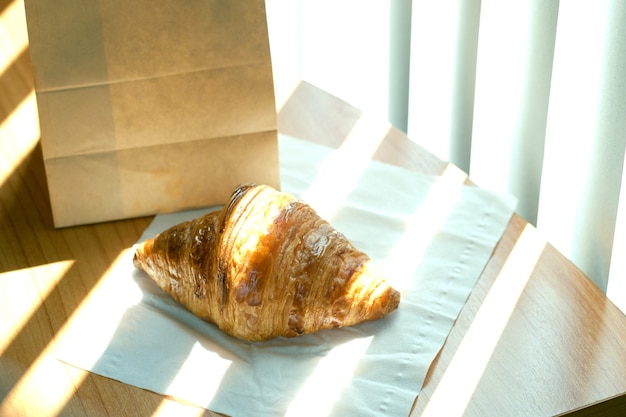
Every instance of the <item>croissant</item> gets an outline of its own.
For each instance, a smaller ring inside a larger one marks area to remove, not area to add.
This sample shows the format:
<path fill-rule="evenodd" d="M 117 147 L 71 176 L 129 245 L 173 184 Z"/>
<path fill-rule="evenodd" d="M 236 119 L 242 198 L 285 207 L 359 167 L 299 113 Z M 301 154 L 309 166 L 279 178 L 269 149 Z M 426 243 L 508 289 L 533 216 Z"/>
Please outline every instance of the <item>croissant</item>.
<path fill-rule="evenodd" d="M 361 322 L 379 319 L 399 307 L 400 295 L 376 269 L 369 256 L 355 247 L 307 204 L 265 185 L 243 184 L 236 189 L 222 210 L 214 211 L 191 221 L 181 223 L 138 245 L 133 260 L 135 266 L 145 271 L 161 289 L 199 318 L 214 323 L 226 333 L 241 339 L 253 341 L 266 340 L 277 336 L 292 337 L 325 329 L 353 325 Z"/>

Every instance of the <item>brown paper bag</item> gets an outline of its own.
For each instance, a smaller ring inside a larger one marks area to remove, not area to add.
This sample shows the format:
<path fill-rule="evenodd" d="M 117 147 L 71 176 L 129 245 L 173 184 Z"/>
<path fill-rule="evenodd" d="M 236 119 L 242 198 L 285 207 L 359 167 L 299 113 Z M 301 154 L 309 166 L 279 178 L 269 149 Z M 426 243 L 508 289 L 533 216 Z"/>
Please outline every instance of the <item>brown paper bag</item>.
<path fill-rule="evenodd" d="M 95 0 L 73 1 L 25 0 L 27 21 L 40 121 L 43 153 L 55 226 L 59 227 L 126 218 L 223 203 L 240 182 L 266 183 L 279 188 L 278 146 L 274 92 L 264 0 Z"/>

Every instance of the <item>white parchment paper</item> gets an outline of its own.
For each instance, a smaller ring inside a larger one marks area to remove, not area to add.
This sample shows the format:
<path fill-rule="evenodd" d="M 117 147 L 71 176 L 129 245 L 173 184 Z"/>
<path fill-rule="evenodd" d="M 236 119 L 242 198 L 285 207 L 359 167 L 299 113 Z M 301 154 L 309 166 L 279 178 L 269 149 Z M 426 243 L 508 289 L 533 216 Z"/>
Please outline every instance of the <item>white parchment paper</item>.
<path fill-rule="evenodd" d="M 407 416 L 429 368 L 512 215 L 515 199 L 463 184 L 464 174 L 452 167 L 441 176 L 427 176 L 379 162 L 360 162 L 346 149 L 335 150 L 287 137 L 280 137 L 282 189 L 310 203 L 317 211 L 376 261 L 403 296 L 399 309 L 381 320 L 347 328 L 328 330 L 292 339 L 278 338 L 265 342 L 246 342 L 227 336 L 212 325 L 194 317 L 155 286 L 145 274 L 132 266 L 132 248 L 123 252 L 70 323 L 58 345 L 59 359 L 76 367 L 233 416 L 348 416 Z M 213 208 L 157 216 L 141 238 L 145 239 L 178 222 L 200 215 Z"/>

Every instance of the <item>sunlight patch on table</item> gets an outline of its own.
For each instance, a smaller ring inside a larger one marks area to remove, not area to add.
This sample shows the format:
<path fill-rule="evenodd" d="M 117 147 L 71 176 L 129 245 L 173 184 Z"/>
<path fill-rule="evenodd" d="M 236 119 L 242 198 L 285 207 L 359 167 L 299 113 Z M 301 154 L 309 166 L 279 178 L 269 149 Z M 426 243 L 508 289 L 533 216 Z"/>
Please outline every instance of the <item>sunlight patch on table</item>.
<path fill-rule="evenodd" d="M 4 73 L 8 68 L 17 58 L 20 54 L 27 50 L 28 46 L 28 37 L 26 28 L 24 2 L 15 0 L 9 3 L 0 15 L 0 74 Z"/>
<path fill-rule="evenodd" d="M 85 298 L 69 320 L 64 328 L 63 334 L 58 337 L 62 350 L 67 349 L 74 344 L 73 340 L 89 340 L 93 342 L 90 349 L 81 350 L 81 366 L 88 370 L 97 363 L 107 347 L 106 343 L 98 342 L 104 340 L 109 341 L 114 337 L 120 322 L 124 318 L 128 308 L 141 302 L 143 294 L 139 288 L 122 272 L 127 270 L 126 264 L 132 261 L 133 249 L 124 249 L 116 259 L 103 274 L 98 283 Z"/>
<path fill-rule="evenodd" d="M 7 416 L 15 414 L 11 404 L 18 404 L 23 407 L 24 415 L 35 416 L 57 416 L 74 393 L 75 389 L 87 376 L 87 372 L 63 364 L 56 360 L 56 352 L 52 341 L 46 347 L 0 403 L 0 416 Z"/>
<path fill-rule="evenodd" d="M 5 303 L 0 306 L 0 316 L 4 319 L 0 321 L 0 355 L 3 353 L 38 309 L 42 307 L 43 302 L 50 293 L 58 284 L 75 262 L 72 259 L 3 273 L 0 274 L 0 292 L 14 295 L 5 299 Z"/>
<path fill-rule="evenodd" d="M 320 164 L 317 175 L 306 192 L 302 195 L 303 199 L 313 206 L 321 217 L 330 220 L 342 206 L 370 163 L 372 157 L 386 136 L 391 127 L 388 122 L 381 122 L 364 114 L 357 122 L 340 147 Z"/>
<path fill-rule="evenodd" d="M 0 125 L 0 141 L 5 152 L 0 155 L 0 187 L 4 184 L 14 171 L 33 150 L 38 143 L 40 136 L 40 132 L 37 113 L 37 104 L 34 90 L 16 107 Z"/>
<path fill-rule="evenodd" d="M 481 306 L 454 356 L 427 404 L 423 414 L 424 417 L 441 416 L 459 416 L 463 415 L 503 332 L 546 244 L 533 227 L 526 225 Z M 455 393 L 452 400 L 449 393 Z"/>
<path fill-rule="evenodd" d="M 154 412 L 151 417 L 197 417 L 205 415 L 206 410 L 197 406 L 193 405 L 185 404 L 164 398 L 161 402 L 159 406 Z"/>
<path fill-rule="evenodd" d="M 0 415 L 9 415 L 11 404 L 26 404 L 33 409 L 28 409 L 28 415 L 41 415 L 54 416 L 59 414 L 73 395 L 88 373 L 81 369 L 66 365 L 57 360 L 57 343 L 65 341 L 69 338 L 73 321 L 82 315 L 85 308 L 94 296 L 102 291 L 116 291 L 113 299 L 121 303 L 127 302 L 127 297 L 136 297 L 136 294 L 127 294 L 111 287 L 106 283 L 108 275 L 114 276 L 116 267 L 122 260 L 127 260 L 127 250 L 121 253 L 102 276 L 98 282 L 47 345 L 9 392 L 0 405 Z M 56 269 L 56 279 L 46 287 L 38 289 L 42 294 L 51 291 L 70 268 L 74 261 L 65 261 L 43 266 Z M 90 328 L 97 332 L 112 331 L 106 328 L 106 324 L 111 322 L 111 314 L 116 314 L 114 306 L 109 305 L 106 315 L 91 316 Z M 38 401 L 30 401 L 31 398 L 38 398 Z"/>
<path fill-rule="evenodd" d="M 128 272 L 132 265 L 134 251 L 134 247 L 123 250 L 104 274 L 97 285 L 74 315 L 59 338 L 58 355 L 61 361 L 86 370 L 155 392 L 164 393 L 174 398 L 183 398 L 187 404 L 207 404 L 207 398 L 220 391 L 222 376 L 228 371 L 232 362 L 223 352 L 216 352 L 206 346 L 206 342 L 199 342 L 195 331 L 180 333 L 173 332 L 180 323 L 175 319 L 168 319 L 170 304 L 156 305 L 152 293 L 137 282 Z M 136 365 L 146 356 L 151 358 L 147 362 L 154 361 L 148 369 Z M 153 376 L 149 380 L 158 383 L 145 385 L 137 381 L 149 374 Z M 163 415 L 174 406 L 163 403 L 159 412 Z M 172 346 L 183 346 L 186 350 L 167 350 Z M 156 330 L 146 336 L 145 329 Z M 196 378 L 200 374 L 211 378 Z M 142 346 L 128 350 L 129 346 Z M 124 355 L 122 361 L 117 355 Z M 169 341 L 173 336 L 177 341 Z"/>

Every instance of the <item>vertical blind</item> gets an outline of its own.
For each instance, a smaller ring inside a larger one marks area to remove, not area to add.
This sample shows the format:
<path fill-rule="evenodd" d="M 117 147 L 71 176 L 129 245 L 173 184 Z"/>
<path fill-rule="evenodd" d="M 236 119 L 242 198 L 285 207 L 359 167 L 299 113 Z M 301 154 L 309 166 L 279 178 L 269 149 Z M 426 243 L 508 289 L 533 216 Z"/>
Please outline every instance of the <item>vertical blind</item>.
<path fill-rule="evenodd" d="M 619 0 L 529 0 L 525 1 L 477 0 L 298 0 L 266 0 L 278 101 L 287 96 L 294 80 L 304 79 L 340 97 L 377 117 L 384 117 L 429 151 L 465 170 L 479 186 L 515 195 L 519 200 L 518 213 L 535 226 L 557 248 L 593 280 L 622 310 L 626 311 L 626 176 L 624 168 L 626 145 L 626 2 Z"/>

